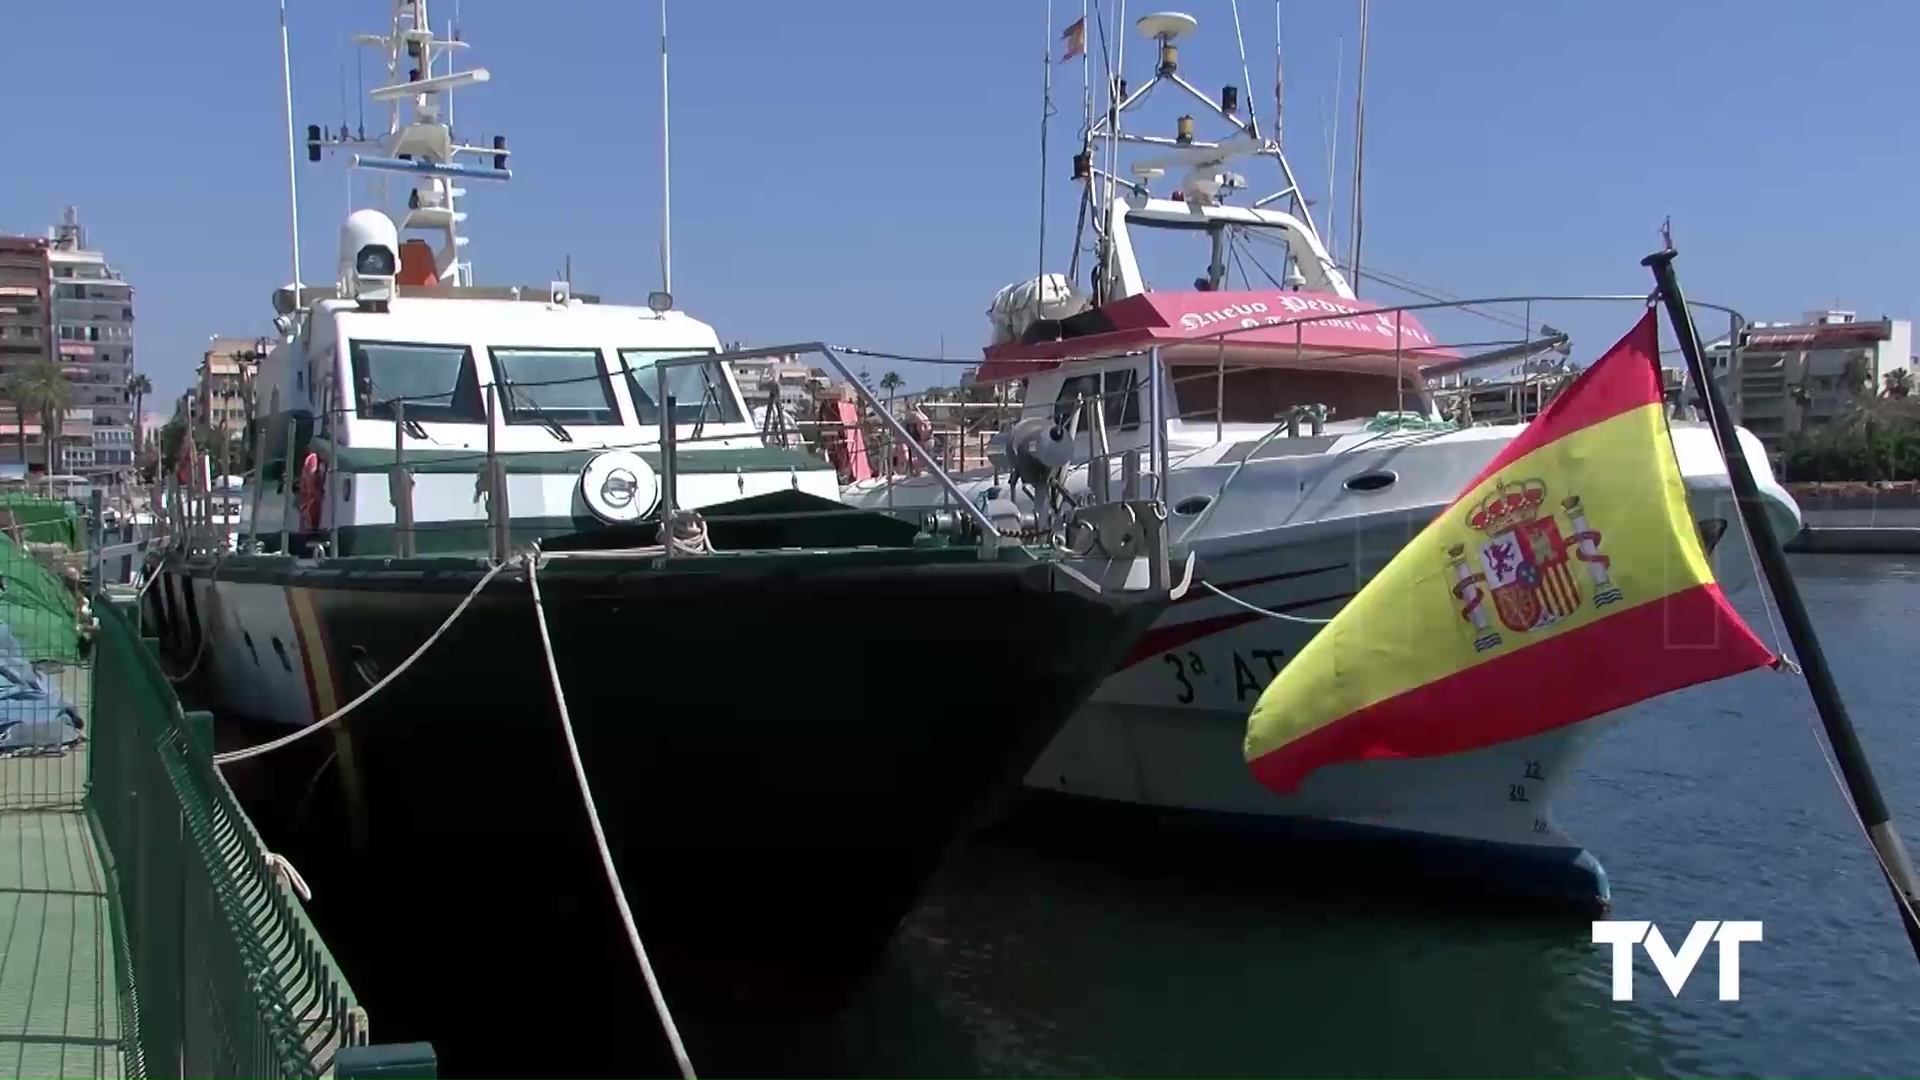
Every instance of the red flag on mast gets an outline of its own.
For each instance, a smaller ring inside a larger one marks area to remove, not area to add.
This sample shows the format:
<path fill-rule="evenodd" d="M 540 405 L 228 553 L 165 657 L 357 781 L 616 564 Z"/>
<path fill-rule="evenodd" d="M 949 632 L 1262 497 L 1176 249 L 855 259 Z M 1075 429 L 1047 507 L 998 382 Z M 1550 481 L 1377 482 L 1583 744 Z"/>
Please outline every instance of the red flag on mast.
<path fill-rule="evenodd" d="M 1085 17 L 1083 16 L 1068 27 L 1063 33 L 1064 51 L 1060 62 L 1066 62 L 1085 53 Z"/>

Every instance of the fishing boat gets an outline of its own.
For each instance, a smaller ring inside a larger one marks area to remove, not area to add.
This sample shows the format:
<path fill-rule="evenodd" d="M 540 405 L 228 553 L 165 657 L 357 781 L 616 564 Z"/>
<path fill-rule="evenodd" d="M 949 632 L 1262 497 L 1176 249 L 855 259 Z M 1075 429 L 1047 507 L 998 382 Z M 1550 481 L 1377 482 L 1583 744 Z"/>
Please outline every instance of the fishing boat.
<path fill-rule="evenodd" d="M 1018 381 L 1029 412 L 1001 441 L 1054 441 L 1080 458 L 1161 445 L 1172 533 L 1206 560 L 1209 581 L 1171 606 L 1027 774 L 1031 821 L 1065 822 L 1075 829 L 1195 827 L 1201 834 L 1296 838 L 1311 850 L 1459 892 L 1604 908 L 1611 892 L 1600 863 L 1556 823 L 1553 801 L 1572 781 L 1585 748 L 1618 714 L 1472 753 L 1429 759 L 1372 761 L 1326 769 L 1284 798 L 1253 781 L 1241 757 L 1248 713 L 1266 684 L 1312 635 L 1524 428 L 1517 424 L 1464 424 L 1435 407 L 1435 387 L 1471 370 L 1536 368 L 1570 351 L 1569 336 L 1537 320 L 1547 301 L 1519 299 L 1501 309 L 1533 313 L 1514 340 L 1475 351 L 1487 334 L 1446 334 L 1437 323 L 1502 306 L 1499 301 L 1385 305 L 1361 299 L 1324 242 L 1278 138 L 1278 100 L 1271 133 L 1231 85 L 1212 99 L 1181 74 L 1178 47 L 1199 25 L 1190 15 L 1168 11 L 1139 18 L 1136 30 L 1152 44 L 1153 76 L 1130 91 L 1117 76 L 1072 165 L 1095 258 L 1086 290 L 1072 274 L 1048 274 L 1001 289 L 988 313 L 995 329 L 975 381 Z M 1674 438 L 1701 534 L 1725 590 L 1737 595 L 1756 580 L 1744 537 L 1723 543 L 1736 516 L 1724 460 L 1706 424 L 1675 421 Z M 1104 469 L 1075 469 L 1057 491 L 1032 490 L 998 468 L 959 474 L 960 486 L 998 521 L 1024 522 L 1040 507 L 1105 489 Z M 1171 96 L 1229 129 L 1220 142 L 1198 139 L 1189 114 L 1168 131 L 1126 127 L 1124 120 L 1153 95 Z M 847 501 L 864 506 L 930 504 L 942 495 L 928 480 L 888 475 L 842 487 Z M 1138 253 L 1194 240 L 1192 288 L 1151 288 Z M 1800 529 L 1796 504 L 1769 472 L 1758 478 L 1776 534 L 1750 542 L 1780 543 Z M 1239 168 L 1275 167 L 1282 189 L 1254 199 Z M 1277 263 L 1252 282 L 1245 267 L 1264 256 Z M 1556 300 L 1643 304 L 1641 295 Z M 1749 459 L 1765 463 L 1760 444 L 1742 429 Z M 1127 176 L 1121 154 L 1144 151 Z"/>
<path fill-rule="evenodd" d="M 830 1011 L 857 987 L 948 848 L 996 793 L 1009 789 L 1172 596 L 1162 505 L 1152 498 L 1116 499 L 1061 520 L 1075 546 L 1002 532 L 962 498 L 939 531 L 839 503 L 833 469 L 809 454 L 764 446 L 728 366 L 755 354 L 812 354 L 864 394 L 834 351 L 813 343 L 735 354 L 662 291 L 642 306 L 598 302 L 561 281 L 536 290 L 474 284 L 457 184 L 510 179 L 503 140 L 465 145 L 447 123 L 444 97 L 485 70 L 435 72 L 468 43 L 432 31 L 424 0 L 394 0 L 390 32 L 377 37 L 392 79 L 371 97 L 395 104 L 391 126 L 354 163 L 412 183 L 398 221 L 376 208 L 354 210 L 343 225 L 334 285 L 285 287 L 273 295 L 279 338 L 259 367 L 252 430 L 258 451 L 244 533 L 229 551 L 225 524 L 183 533 L 146 598 L 171 671 L 199 705 L 251 723 L 218 757 L 268 839 L 311 885 L 313 913 L 390 1038 L 433 1040 L 445 1069 L 667 1069 L 646 1000 L 688 1024 Z M 929 657 L 984 658 L 994 678 L 932 681 Z M 544 991 L 506 1004 L 490 997 L 506 978 Z M 205 526 L 206 491 L 171 497 Z M 310 157 L 343 141 L 310 129 Z"/>

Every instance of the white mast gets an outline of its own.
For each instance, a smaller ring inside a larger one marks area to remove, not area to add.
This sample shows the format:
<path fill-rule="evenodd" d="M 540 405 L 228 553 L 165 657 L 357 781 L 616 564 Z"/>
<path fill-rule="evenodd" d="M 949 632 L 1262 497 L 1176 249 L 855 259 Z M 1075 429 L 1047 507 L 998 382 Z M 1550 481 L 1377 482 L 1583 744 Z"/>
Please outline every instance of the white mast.
<path fill-rule="evenodd" d="M 285 0 L 279 0 L 279 22 L 283 83 L 283 96 L 287 136 L 291 256 L 293 276 L 292 281 L 296 296 L 302 285 L 299 234 L 296 143 L 291 88 L 289 33 Z"/>
<path fill-rule="evenodd" d="M 671 220 L 669 99 L 667 18 L 667 0 L 660 0 L 660 49 L 662 162 L 661 166 L 662 214 L 660 249 L 662 281 L 661 290 L 671 296 Z"/>
<path fill-rule="evenodd" d="M 1113 241 L 1101 224 L 1122 190 L 1131 189 L 1142 196 L 1161 165 L 1186 172 L 1222 167 L 1233 156 L 1248 155 L 1273 160 L 1283 186 L 1252 201 L 1250 209 L 1261 210 L 1278 203 L 1319 242 L 1312 209 L 1281 144 L 1283 85 L 1277 21 L 1273 133 L 1261 132 L 1250 96 L 1242 98 L 1244 87 L 1231 87 L 1217 100 L 1180 74 L 1176 41 L 1196 28 L 1197 20 L 1181 12 L 1159 12 L 1137 19 L 1134 29 L 1157 44 L 1155 76 L 1138 87 L 1127 87 L 1118 64 L 1125 35 L 1117 32 L 1110 48 L 1116 64 L 1109 85 L 1107 112 L 1088 125 L 1088 167 L 1076 166 L 1076 176 L 1092 191 L 1090 223 L 1101 255 L 1096 264 L 1109 278 L 1114 272 L 1110 249 Z M 1123 131 L 1123 117 L 1157 91 L 1184 95 L 1233 128 L 1231 136 L 1216 142 L 1196 138 L 1192 117 L 1182 117 L 1175 138 Z M 1123 144 L 1171 151 L 1163 157 L 1134 163 L 1135 178 L 1121 177 L 1120 149 Z M 1232 6 L 1243 84 L 1249 77 L 1236 0 Z M 1231 179 L 1233 188 L 1244 184 L 1244 178 L 1222 172 L 1217 180 Z M 1095 282 L 1096 298 L 1105 298 L 1105 282 Z"/>
<path fill-rule="evenodd" d="M 1368 48 L 1368 0 L 1359 0 L 1360 11 L 1357 83 L 1354 130 L 1354 158 L 1351 201 L 1350 254 L 1350 283 L 1357 297 L 1361 276 L 1362 203 L 1364 144 L 1364 103 Z"/>
<path fill-rule="evenodd" d="M 337 138 L 310 124 L 308 128 L 309 161 L 318 161 L 322 150 L 375 146 L 375 154 L 353 154 L 351 167 L 386 174 L 408 174 L 412 179 L 405 210 L 396 217 L 400 232 L 427 231 L 440 241 L 434 256 L 435 278 L 444 285 L 472 285 L 472 263 L 461 257 L 467 240 L 458 227 L 467 217 L 455 204 L 466 192 L 454 184 L 455 179 L 510 180 L 504 136 L 494 136 L 491 146 L 462 145 L 451 128 L 451 93 L 458 88 L 491 80 L 486 68 L 453 71 L 453 52 L 468 47 L 456 31 L 445 39 L 434 35 L 425 0 L 394 0 L 388 34 L 356 34 L 354 42 L 385 51 L 389 82 L 368 92 L 369 99 L 389 106 L 389 131 L 381 138 L 350 137 L 344 127 Z M 492 155 L 491 167 L 459 161 L 460 155 Z M 434 75 L 435 61 L 446 52 L 447 73 Z"/>

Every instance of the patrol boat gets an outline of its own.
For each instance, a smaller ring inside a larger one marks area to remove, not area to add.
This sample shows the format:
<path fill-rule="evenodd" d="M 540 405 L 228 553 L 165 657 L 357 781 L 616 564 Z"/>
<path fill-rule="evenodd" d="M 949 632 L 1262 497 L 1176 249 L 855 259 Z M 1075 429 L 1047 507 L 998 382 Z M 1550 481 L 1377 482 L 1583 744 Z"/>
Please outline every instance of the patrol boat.
<path fill-rule="evenodd" d="M 1241 755 L 1248 714 L 1267 683 L 1310 637 L 1524 428 L 1517 424 L 1482 425 L 1436 410 L 1432 384 L 1470 370 L 1536 368 L 1566 356 L 1570 337 L 1544 322 L 1644 301 L 1642 296 L 1531 298 L 1386 305 L 1362 299 L 1329 251 L 1277 136 L 1233 85 L 1212 99 L 1182 73 L 1178 46 L 1199 27 L 1190 14 L 1158 11 L 1137 20 L 1155 70 L 1086 118 L 1087 141 L 1071 165 L 1085 198 L 1074 251 L 1093 250 L 1090 292 L 1077 289 L 1073 274 L 1049 274 L 1001 289 L 988 309 L 994 332 L 974 382 L 1018 385 L 1030 414 L 1008 429 L 1003 445 L 1036 439 L 1079 461 L 1161 445 L 1171 530 L 1207 563 L 1208 579 L 1164 614 L 1027 774 L 1028 822 L 1064 822 L 1075 846 L 1099 836 L 1174 830 L 1183 857 L 1202 839 L 1298 840 L 1294 855 L 1323 854 L 1350 871 L 1444 884 L 1449 892 L 1604 908 L 1611 890 L 1602 866 L 1555 821 L 1553 801 L 1572 781 L 1587 744 L 1621 713 L 1479 751 L 1438 758 L 1368 761 L 1321 770 L 1284 798 L 1255 782 Z M 1735 516 L 1725 463 L 1706 424 L 1675 422 L 1673 437 L 1698 523 L 1724 591 L 1735 596 L 1756 580 L 1744 538 L 1721 542 Z M 1111 480 L 1078 465 L 1055 487 L 1030 488 L 1001 468 L 959 474 L 960 486 L 999 521 L 1024 522 L 1042 505 L 1075 499 Z M 931 480 L 890 475 L 842 487 L 848 501 L 868 507 L 935 504 L 946 496 Z M 1759 442 L 1740 431 L 1776 531 L 1752 542 L 1782 542 L 1799 531 L 1798 507 L 1768 471 Z M 1174 251 L 1191 241 L 1192 288 L 1151 288 L 1140 253 Z M 1169 98 L 1227 130 L 1217 143 L 1199 137 L 1192 114 L 1156 130 L 1137 111 Z M 1258 198 L 1246 188 L 1255 167 L 1279 177 L 1280 189 Z M 1512 323 L 1490 331 L 1482 311 Z"/>
<path fill-rule="evenodd" d="M 835 472 L 815 456 L 763 446 L 728 367 L 715 331 L 656 293 L 645 307 L 596 302 L 561 281 L 538 291 L 475 285 L 457 233 L 456 182 L 508 179 L 502 146 L 465 147 L 440 117 L 438 98 L 480 73 L 429 74 L 451 42 L 433 35 L 421 0 L 396 0 L 387 47 L 396 82 L 373 97 L 411 102 L 412 114 L 355 164 L 412 179 L 403 217 L 356 209 L 342 227 L 336 285 L 276 291 L 277 341 L 256 376 L 252 505 L 237 547 L 205 527 L 205 491 L 173 492 L 182 527 L 147 599 L 174 674 L 202 706 L 258 723 L 218 757 L 272 845 L 311 883 L 313 913 L 390 1040 L 430 1039 L 450 1073 L 547 1068 L 601 1031 L 626 1071 L 661 1068 L 639 953 L 644 952 L 669 1011 L 686 1024 L 830 1010 L 859 984 L 946 850 L 996 792 L 1008 789 L 1170 598 L 1163 506 L 1138 497 L 1075 514 L 1076 549 L 1007 535 L 957 497 L 966 525 L 943 534 L 836 502 Z M 986 659 L 995 677 L 929 684 L 928 658 L 964 654 Z M 812 353 L 880 408 L 831 349 L 802 343 L 762 352 Z M 570 992 L 517 998 L 500 1024 L 501 978 Z M 437 233 L 436 248 L 401 231 Z"/>

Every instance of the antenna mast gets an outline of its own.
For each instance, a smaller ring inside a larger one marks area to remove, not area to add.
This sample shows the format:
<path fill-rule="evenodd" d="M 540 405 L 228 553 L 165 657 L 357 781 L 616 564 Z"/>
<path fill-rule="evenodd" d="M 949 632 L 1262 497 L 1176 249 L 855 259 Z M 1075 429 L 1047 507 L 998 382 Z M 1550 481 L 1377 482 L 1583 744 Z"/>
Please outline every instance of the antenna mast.
<path fill-rule="evenodd" d="M 667 17 L 667 0 L 660 0 L 660 46 L 662 159 L 661 164 L 662 215 L 660 249 L 662 291 L 671 296 L 671 222 L 669 96 Z"/>
<path fill-rule="evenodd" d="M 1326 210 L 1328 223 L 1328 234 L 1325 243 L 1330 255 L 1338 262 L 1337 243 L 1337 217 L 1336 213 L 1340 104 L 1344 64 L 1344 38 L 1339 38 L 1336 43 L 1336 64 L 1330 128 L 1328 138 L 1326 172 Z"/>
<path fill-rule="evenodd" d="M 457 228 L 467 217 L 455 204 L 467 192 L 453 183 L 457 179 L 504 181 L 511 179 L 505 137 L 493 136 L 491 147 L 459 144 L 451 128 L 451 94 L 456 89 L 491 80 L 486 68 L 453 71 L 453 57 L 448 54 L 446 74 L 432 74 L 438 55 L 468 48 L 456 30 L 450 38 L 437 38 L 432 29 L 425 0 L 394 0 L 388 34 L 356 34 L 354 42 L 386 51 L 389 83 L 367 92 L 368 99 L 389 105 L 389 128 L 383 137 L 371 138 L 342 129 L 337 136 L 308 124 L 308 161 L 319 161 L 323 150 L 367 147 L 376 151 L 371 154 L 353 153 L 350 167 L 384 174 L 397 173 L 413 177 L 404 213 L 396 223 L 400 231 L 427 231 L 442 241 L 433 258 L 437 281 L 455 286 L 472 285 L 472 265 L 460 255 L 468 240 Z M 459 161 L 460 155 L 491 155 L 491 167 Z"/>
<path fill-rule="evenodd" d="M 302 286 L 298 213 L 296 148 L 291 88 L 289 35 L 285 0 L 279 0 L 279 24 L 283 82 L 283 95 L 287 135 L 291 254 L 293 276 L 292 281 L 296 297 Z"/>
<path fill-rule="evenodd" d="M 1197 20 L 1181 12 L 1159 12 L 1137 19 L 1133 29 L 1157 44 L 1154 78 L 1132 89 L 1120 75 L 1125 33 L 1116 33 L 1109 50 L 1114 59 L 1105 112 L 1089 125 L 1085 153 L 1075 161 L 1075 177 L 1088 187 L 1093 229 L 1100 254 L 1096 258 L 1097 278 L 1113 274 L 1105 222 L 1122 190 L 1146 197 L 1150 180 L 1173 168 L 1188 174 L 1188 180 L 1215 186 L 1222 193 L 1245 187 L 1245 178 L 1229 172 L 1211 173 L 1238 155 L 1271 158 L 1282 177 L 1282 188 L 1253 200 L 1249 209 L 1262 210 L 1285 199 L 1288 214 L 1317 239 L 1318 231 L 1310 204 L 1280 142 L 1284 102 L 1279 29 L 1276 21 L 1273 133 L 1262 134 L 1255 107 L 1238 86 L 1225 87 L 1217 101 L 1180 74 L 1176 40 L 1196 29 Z M 1183 95 L 1232 127 L 1232 134 L 1218 142 L 1197 139 L 1192 115 L 1180 117 L 1174 138 L 1123 131 L 1123 117 L 1157 90 Z M 1121 144 L 1160 148 L 1165 156 L 1132 164 L 1137 180 L 1119 177 Z M 1243 83 L 1249 76 L 1237 0 L 1232 6 Z M 1093 291 L 1097 303 L 1105 294 L 1106 280 L 1096 280 Z"/>
<path fill-rule="evenodd" d="M 1053 61 L 1052 53 L 1054 9 L 1053 0 L 1046 0 L 1042 41 L 1043 85 L 1042 113 L 1040 127 L 1040 155 L 1038 254 L 1038 264 L 1034 298 L 1036 319 L 1045 301 L 1047 202 L 1046 197 L 1048 177 L 1048 142 L 1049 124 L 1053 109 L 1051 94 Z"/>
<path fill-rule="evenodd" d="M 1357 84 L 1354 136 L 1354 156 L 1350 237 L 1351 250 L 1350 283 L 1357 297 L 1359 291 L 1361 274 L 1362 205 L 1364 140 L 1364 103 L 1368 48 L 1368 0 L 1358 0 L 1360 9 Z"/>

